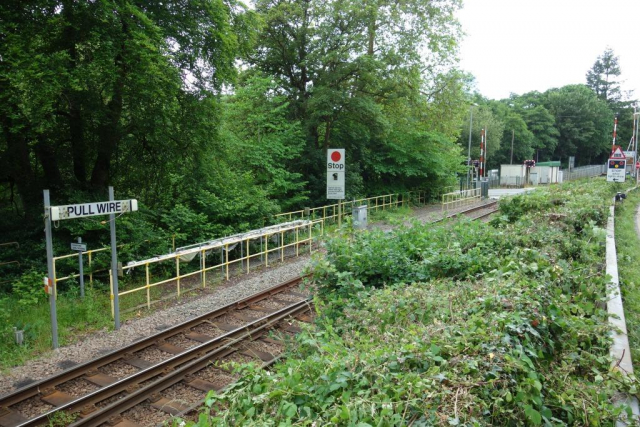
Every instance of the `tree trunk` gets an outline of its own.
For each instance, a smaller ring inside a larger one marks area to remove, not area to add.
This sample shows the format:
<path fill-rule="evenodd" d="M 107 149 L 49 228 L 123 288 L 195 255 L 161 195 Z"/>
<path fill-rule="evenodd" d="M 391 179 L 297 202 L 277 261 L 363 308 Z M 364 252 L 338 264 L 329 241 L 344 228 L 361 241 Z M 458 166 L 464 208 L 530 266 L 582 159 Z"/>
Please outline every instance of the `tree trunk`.
<path fill-rule="evenodd" d="M 66 115 L 69 127 L 71 147 L 71 156 L 73 163 L 73 170 L 74 176 L 79 183 L 84 186 L 87 179 L 86 160 L 87 146 L 84 137 L 84 121 L 82 116 L 81 101 L 81 94 L 72 90 L 64 94 L 64 98 L 68 106 L 68 115 Z M 73 7 L 73 3 L 67 0 L 63 2 L 63 13 L 67 24 L 64 29 L 61 41 L 63 49 L 68 53 L 68 57 L 67 68 L 72 75 L 77 67 L 78 53 L 76 47 L 79 37 L 75 25 L 76 20 L 74 14 Z"/>
<path fill-rule="evenodd" d="M 118 76 L 113 89 L 113 95 L 106 108 L 106 119 L 99 127 L 98 132 L 99 142 L 96 159 L 92 173 L 91 184 L 94 189 L 103 189 L 110 180 L 111 162 L 113 154 L 121 138 L 120 120 L 122 115 L 124 83 L 126 75 L 125 51 L 126 52 L 125 40 L 128 36 L 128 25 L 121 16 L 123 39 L 121 43 L 121 48 L 115 59 L 115 63 L 118 69 Z"/>

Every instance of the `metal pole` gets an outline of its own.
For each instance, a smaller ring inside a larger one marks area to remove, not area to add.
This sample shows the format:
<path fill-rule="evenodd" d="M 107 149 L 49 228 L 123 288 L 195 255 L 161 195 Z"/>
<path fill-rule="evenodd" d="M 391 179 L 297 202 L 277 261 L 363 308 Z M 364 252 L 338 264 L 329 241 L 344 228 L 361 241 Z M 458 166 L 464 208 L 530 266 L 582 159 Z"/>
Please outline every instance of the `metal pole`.
<path fill-rule="evenodd" d="M 471 162 L 471 156 L 470 156 L 472 137 L 472 130 L 473 110 L 473 104 L 470 108 L 470 125 L 469 132 L 468 153 L 468 171 L 467 175 L 468 181 L 469 181 Z M 470 183 L 468 182 L 467 188 L 471 187 L 470 186 Z"/>
<path fill-rule="evenodd" d="M 338 199 L 338 228 L 341 228 L 341 199 Z"/>
<path fill-rule="evenodd" d="M 116 331 L 120 329 L 119 306 L 118 274 L 117 250 L 115 220 L 115 213 L 109 214 L 111 242 L 111 256 L 112 258 L 111 265 L 113 285 L 114 311 L 114 322 Z M 109 196 L 109 201 L 114 201 L 114 190 L 112 186 L 108 186 Z"/>
<path fill-rule="evenodd" d="M 78 251 L 79 257 L 79 268 L 80 288 L 80 292 L 81 298 L 84 298 L 85 294 L 84 284 L 83 265 L 83 252 L 84 251 L 80 250 Z M 78 236 L 77 241 L 80 245 L 82 242 L 82 238 Z"/>
<path fill-rule="evenodd" d="M 512 166 L 513 162 L 513 158 L 514 142 L 515 132 L 516 131 L 512 130 L 512 137 L 511 150 L 511 154 L 510 163 Z"/>
<path fill-rule="evenodd" d="M 488 167 L 488 135 L 488 128 L 484 128 L 484 134 L 485 148 L 484 146 L 485 154 L 485 158 L 484 177 L 488 176 L 487 175 Z"/>
<path fill-rule="evenodd" d="M 52 236 L 51 226 L 50 205 L 50 197 L 49 190 L 44 190 L 44 206 L 46 246 L 47 261 L 48 277 L 49 285 L 55 287 L 53 268 L 53 259 Z M 49 296 L 51 329 L 52 335 L 52 347 L 56 350 L 59 346 L 58 342 L 57 311 L 54 290 L 50 288 Z"/>

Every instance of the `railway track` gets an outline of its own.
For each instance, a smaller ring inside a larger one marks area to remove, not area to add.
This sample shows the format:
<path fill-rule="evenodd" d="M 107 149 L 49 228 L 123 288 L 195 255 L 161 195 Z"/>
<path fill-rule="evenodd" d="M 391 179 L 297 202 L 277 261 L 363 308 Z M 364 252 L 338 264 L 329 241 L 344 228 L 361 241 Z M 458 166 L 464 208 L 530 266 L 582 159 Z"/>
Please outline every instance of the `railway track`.
<path fill-rule="evenodd" d="M 451 214 L 447 215 L 444 217 L 433 222 L 435 223 L 443 221 L 446 219 L 453 218 L 462 215 L 470 217 L 473 220 L 478 220 L 487 218 L 498 211 L 498 200 L 481 205 L 472 207 L 468 209 Z"/>
<path fill-rule="evenodd" d="M 275 331 L 285 335 L 300 331 L 296 323 L 311 321 L 309 296 L 299 292 L 296 288 L 303 278 L 299 277 L 166 330 L 99 358 L 0 397 L 0 427 L 36 426 L 48 424 L 53 420 L 62 425 L 110 425 L 124 427 L 156 424 L 163 419 L 190 409 L 189 397 L 199 404 L 209 390 L 219 390 L 235 380 L 233 374 L 223 366 L 213 366 L 217 363 L 257 361 L 263 364 L 274 363 L 283 347 L 283 342 L 270 335 Z"/>

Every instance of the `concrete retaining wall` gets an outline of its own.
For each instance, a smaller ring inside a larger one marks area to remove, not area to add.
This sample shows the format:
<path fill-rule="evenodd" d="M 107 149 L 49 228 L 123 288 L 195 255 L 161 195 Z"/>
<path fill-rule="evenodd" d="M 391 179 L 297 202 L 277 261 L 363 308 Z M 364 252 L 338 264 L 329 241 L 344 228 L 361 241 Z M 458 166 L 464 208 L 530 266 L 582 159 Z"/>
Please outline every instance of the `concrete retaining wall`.
<path fill-rule="evenodd" d="M 606 273 L 612 278 L 607 287 L 608 298 L 607 307 L 609 315 L 609 321 L 614 329 L 612 332 L 613 343 L 610 349 L 610 355 L 614 360 L 612 364 L 612 369 L 621 371 L 624 374 L 633 374 L 633 369 L 622 300 L 619 285 L 619 280 L 615 239 L 615 202 L 611 207 L 607 225 L 606 250 Z M 616 403 L 630 405 L 636 420 L 640 419 L 640 408 L 636 397 L 621 393 L 616 398 Z M 616 426 L 625 426 L 628 424 L 623 421 L 618 421 Z"/>

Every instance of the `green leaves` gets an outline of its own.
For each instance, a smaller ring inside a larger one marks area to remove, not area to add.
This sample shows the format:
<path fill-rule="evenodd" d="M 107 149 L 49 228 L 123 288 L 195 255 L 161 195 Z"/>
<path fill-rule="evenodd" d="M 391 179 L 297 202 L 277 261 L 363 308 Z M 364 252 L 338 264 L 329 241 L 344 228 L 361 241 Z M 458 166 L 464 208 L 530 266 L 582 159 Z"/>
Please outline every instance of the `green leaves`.
<path fill-rule="evenodd" d="M 513 215 L 512 222 L 499 221 L 495 226 L 461 220 L 382 233 L 359 233 L 349 238 L 328 241 L 326 258 L 317 258 L 312 270 L 319 293 L 316 327 L 299 336 L 286 361 L 274 367 L 270 375 L 247 375 L 247 383 L 221 396 L 221 419 L 235 421 L 237 425 L 340 425 L 403 426 L 413 422 L 417 425 L 539 425 L 612 424 L 622 410 L 609 403 L 619 387 L 635 390 L 631 382 L 622 384 L 609 373 L 607 314 L 592 303 L 606 293 L 606 277 L 602 269 L 603 236 L 592 231 L 603 221 L 611 190 L 603 181 L 566 184 L 503 203 Z M 419 273 L 429 277 L 418 280 Z"/>
<path fill-rule="evenodd" d="M 525 406 L 525 414 L 528 420 L 534 425 L 540 425 L 542 421 L 542 418 L 539 412 L 529 405 Z"/>

